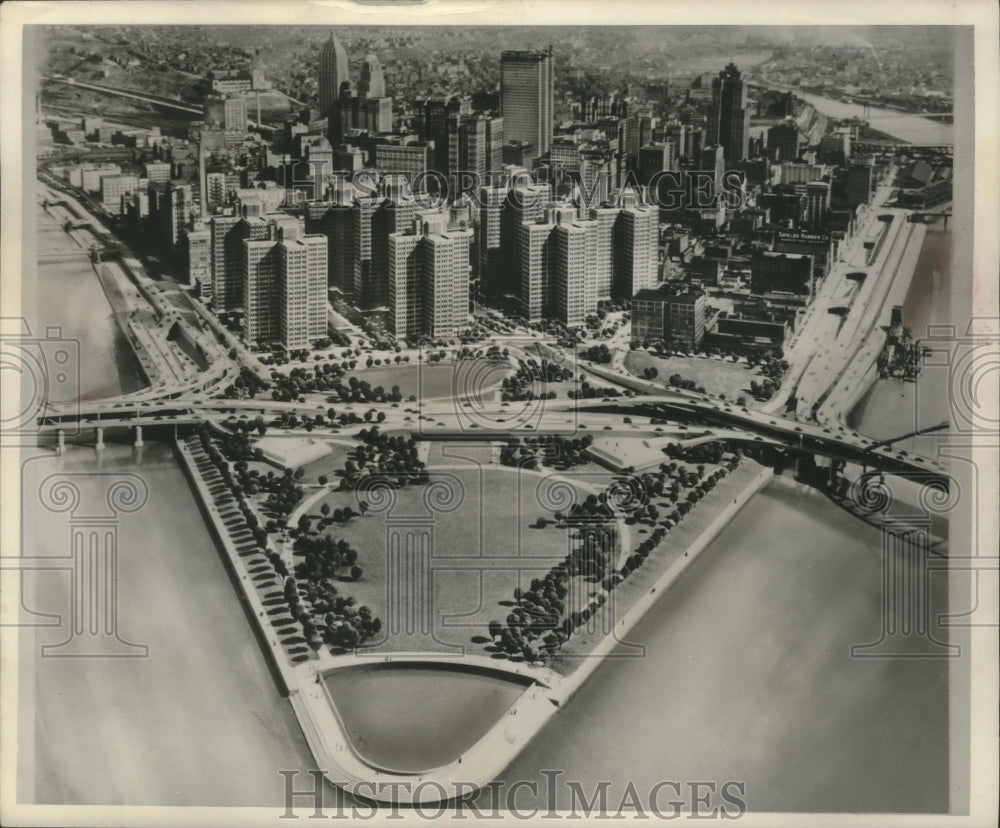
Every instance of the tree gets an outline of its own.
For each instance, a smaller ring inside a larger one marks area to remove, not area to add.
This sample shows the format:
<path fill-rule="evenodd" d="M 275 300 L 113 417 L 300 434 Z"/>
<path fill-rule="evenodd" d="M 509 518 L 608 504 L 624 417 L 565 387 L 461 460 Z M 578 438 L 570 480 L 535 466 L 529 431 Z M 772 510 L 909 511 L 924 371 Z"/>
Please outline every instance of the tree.
<path fill-rule="evenodd" d="M 301 533 L 305 534 L 309 532 L 311 525 L 311 520 L 308 515 L 303 514 L 299 519 L 298 524 L 298 528 Z"/>
<path fill-rule="evenodd" d="M 323 503 L 320 510 L 324 517 L 329 516 L 330 512 L 330 505 L 327 503 Z"/>
<path fill-rule="evenodd" d="M 327 485 L 328 481 L 328 479 L 326 475 L 320 475 L 318 478 L 318 483 L 323 486 Z"/>
<path fill-rule="evenodd" d="M 497 639 L 501 634 L 502 630 L 502 625 L 496 620 L 490 621 L 488 626 L 490 637 L 493 640 Z"/>
<path fill-rule="evenodd" d="M 351 567 L 350 573 L 353 581 L 358 581 L 361 579 L 363 572 L 362 567 L 356 564 Z"/>
<path fill-rule="evenodd" d="M 359 509 L 363 517 L 370 508 L 368 502 L 362 499 L 359 503 Z"/>

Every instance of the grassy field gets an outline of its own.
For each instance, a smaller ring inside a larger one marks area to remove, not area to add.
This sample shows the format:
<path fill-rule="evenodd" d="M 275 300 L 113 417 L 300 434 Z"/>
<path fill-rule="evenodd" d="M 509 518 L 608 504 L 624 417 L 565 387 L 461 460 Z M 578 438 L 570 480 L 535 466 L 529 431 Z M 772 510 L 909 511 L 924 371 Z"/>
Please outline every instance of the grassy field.
<path fill-rule="evenodd" d="M 752 380 L 762 381 L 757 369 L 749 369 L 745 363 L 736 363 L 726 360 L 697 357 L 674 357 L 660 358 L 639 350 L 629 352 L 625 359 L 625 367 L 630 373 L 641 377 L 645 368 L 654 367 L 659 371 L 656 380 L 668 388 L 668 379 L 675 372 L 685 379 L 691 379 L 699 386 L 703 386 L 708 394 L 725 394 L 727 400 L 735 401 L 739 396 L 746 396 L 749 404 L 754 401 L 750 393 L 750 384 Z"/>
<path fill-rule="evenodd" d="M 568 553 L 570 540 L 567 530 L 550 525 L 543 530 L 530 527 L 541 515 L 551 519 L 555 511 L 568 509 L 569 502 L 554 502 L 561 493 L 548 475 L 484 465 L 476 454 L 462 460 L 462 446 L 447 446 L 455 455 L 447 469 L 440 469 L 440 455 L 428 486 L 396 490 L 394 504 L 380 512 L 374 495 L 367 496 L 372 510 L 344 525 L 332 525 L 323 531 L 348 541 L 357 550 L 364 573 L 360 582 L 344 582 L 339 591 L 372 608 L 389 636 L 378 648 L 406 651 L 452 651 L 472 645 L 472 638 L 485 635 L 488 621 L 506 618 L 515 587 L 527 588 L 533 578 L 541 577 Z M 398 538 L 426 539 L 430 565 L 424 570 L 404 567 L 390 574 L 390 545 Z M 349 506 L 359 509 L 355 492 L 333 492 L 309 511 L 317 519 L 325 502 L 333 509 Z M 585 484 L 572 488 L 579 500 L 590 491 Z"/>
<path fill-rule="evenodd" d="M 470 360 L 451 364 L 409 364 L 397 366 L 382 366 L 355 371 L 344 378 L 346 383 L 352 375 L 369 383 L 373 388 L 381 384 L 388 391 L 395 385 L 399 386 L 404 399 L 412 395 L 425 400 L 447 397 L 473 395 L 484 390 L 492 394 L 503 378 L 510 373 L 506 366 L 497 367 L 480 360 Z"/>

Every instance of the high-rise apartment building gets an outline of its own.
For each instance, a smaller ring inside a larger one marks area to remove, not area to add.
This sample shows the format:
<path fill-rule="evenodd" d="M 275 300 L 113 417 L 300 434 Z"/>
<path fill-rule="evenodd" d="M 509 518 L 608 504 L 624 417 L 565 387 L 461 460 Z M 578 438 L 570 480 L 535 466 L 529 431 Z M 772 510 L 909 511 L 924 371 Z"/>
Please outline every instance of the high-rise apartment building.
<path fill-rule="evenodd" d="M 281 344 L 287 349 L 308 348 L 313 341 L 324 337 L 327 332 L 327 240 L 321 235 L 307 235 L 291 239 L 279 232 L 278 250 L 279 278 L 279 303 L 278 330 Z"/>
<path fill-rule="evenodd" d="M 478 194 L 474 227 L 473 275 L 477 296 L 498 296 L 502 292 L 504 281 L 504 257 L 501 245 L 501 226 L 507 191 L 506 187 L 499 185 L 481 187 Z"/>
<path fill-rule="evenodd" d="M 726 163 L 733 164 L 748 157 L 749 141 L 747 106 L 747 91 L 740 72 L 733 63 L 729 63 L 712 82 L 712 100 L 709 117 L 707 143 L 721 145 Z"/>
<path fill-rule="evenodd" d="M 617 265 L 615 269 L 613 289 L 613 295 L 630 298 L 641 289 L 654 287 L 658 280 L 658 237 L 659 227 L 657 210 L 646 206 L 636 205 L 621 209 L 619 217 L 615 242 Z"/>
<path fill-rule="evenodd" d="M 500 243 L 506 268 L 506 273 L 502 284 L 498 284 L 493 295 L 501 295 L 506 292 L 520 294 L 522 281 L 520 271 L 522 233 L 521 228 L 525 222 L 534 222 L 542 216 L 546 205 L 551 199 L 550 188 L 546 185 L 526 181 L 510 187 L 503 205 L 500 230 Z"/>
<path fill-rule="evenodd" d="M 469 309 L 469 266 L 473 232 L 467 229 L 449 230 L 445 218 L 440 215 L 420 215 L 414 219 L 408 232 L 392 233 L 388 238 L 390 330 L 399 337 L 424 335 L 437 338 L 454 336 L 468 327 Z"/>
<path fill-rule="evenodd" d="M 267 222 L 259 215 L 245 217 L 239 214 L 211 216 L 209 223 L 211 241 L 211 256 L 213 305 L 217 313 L 241 308 L 244 299 L 243 282 L 243 240 L 262 240 L 268 237 Z"/>
<path fill-rule="evenodd" d="M 536 157 L 548 152 L 552 139 L 554 115 L 554 61 L 551 48 L 546 51 L 504 51 L 501 56 L 501 81 L 500 100 L 506 140 L 530 143 L 534 146 Z"/>

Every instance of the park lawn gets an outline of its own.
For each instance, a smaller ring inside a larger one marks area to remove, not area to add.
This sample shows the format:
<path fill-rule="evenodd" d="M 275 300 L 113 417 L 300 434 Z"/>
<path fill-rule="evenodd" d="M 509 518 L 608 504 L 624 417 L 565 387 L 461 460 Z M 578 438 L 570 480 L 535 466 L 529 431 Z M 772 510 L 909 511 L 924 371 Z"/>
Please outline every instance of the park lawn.
<path fill-rule="evenodd" d="M 340 473 L 343 469 L 348 455 L 348 446 L 329 443 L 332 451 L 326 455 L 302 466 L 303 475 L 300 481 L 303 485 L 318 484 L 318 476 L 325 475 L 329 483 L 335 485 Z"/>
<path fill-rule="evenodd" d="M 388 391 L 397 384 L 404 399 L 414 396 L 420 401 L 458 396 L 475 396 L 482 392 L 492 393 L 504 377 L 512 373 L 508 366 L 480 360 L 463 360 L 454 363 L 436 364 L 407 364 L 396 366 L 380 366 L 369 368 L 359 368 L 345 376 L 344 383 L 348 383 L 351 376 L 369 383 L 373 388 L 380 385 Z"/>
<path fill-rule="evenodd" d="M 347 540 L 358 552 L 363 574 L 359 582 L 344 581 L 337 586 L 341 594 L 354 596 L 358 604 L 367 604 L 382 621 L 385 639 L 374 646 L 375 650 L 421 652 L 459 652 L 468 647 L 483 652 L 473 641 L 486 635 L 489 620 L 503 620 L 510 611 L 515 587 L 528 588 L 532 579 L 541 577 L 570 552 L 569 531 L 550 525 L 543 529 L 530 528 L 541 515 L 553 519 L 554 512 L 569 509 L 569 502 L 555 502 L 558 495 L 546 474 L 495 466 L 486 468 L 474 460 L 431 473 L 431 485 L 395 490 L 395 503 L 385 511 L 372 510 L 344 525 L 333 524 L 323 531 L 335 538 Z M 389 581 L 389 535 L 428 537 L 430 565 L 423 582 L 418 570 L 407 569 Z M 324 502 L 332 509 L 347 507 L 359 509 L 355 492 L 332 492 L 309 511 L 316 518 Z M 438 480 L 460 494 L 442 509 L 428 510 L 424 503 L 434 500 L 430 490 Z M 574 492 L 579 500 L 592 490 L 583 485 Z M 429 618 L 429 626 L 422 630 L 420 618 Z M 408 590 L 423 583 L 426 591 Z M 406 603 L 400 608 L 400 594 Z"/>
<path fill-rule="evenodd" d="M 750 391 L 750 383 L 755 380 L 761 383 L 762 377 L 756 368 L 750 369 L 746 364 L 711 358 L 674 356 L 662 358 L 650 354 L 642 350 L 629 351 L 625 358 L 625 368 L 635 376 L 641 377 L 645 368 L 654 367 L 659 371 L 655 381 L 669 388 L 668 378 L 675 372 L 685 379 L 692 379 L 697 386 L 703 386 L 708 394 L 716 395 L 725 394 L 726 399 L 734 402 L 739 396 L 746 396 L 748 407 L 755 402 Z"/>

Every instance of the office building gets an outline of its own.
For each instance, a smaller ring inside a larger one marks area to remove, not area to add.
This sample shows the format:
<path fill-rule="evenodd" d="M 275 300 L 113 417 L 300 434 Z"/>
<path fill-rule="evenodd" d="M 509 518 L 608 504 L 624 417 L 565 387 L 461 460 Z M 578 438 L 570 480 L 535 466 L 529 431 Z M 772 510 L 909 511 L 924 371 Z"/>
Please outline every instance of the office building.
<path fill-rule="evenodd" d="M 533 144 L 537 156 L 544 155 L 549 149 L 552 139 L 554 115 L 554 61 L 551 48 L 547 51 L 504 51 L 501 56 L 501 87 L 500 92 L 501 114 L 504 119 L 504 131 L 507 140 Z"/>
<path fill-rule="evenodd" d="M 794 162 L 798 157 L 799 131 L 795 123 L 791 121 L 775 125 L 767 130 L 766 146 L 770 150 L 774 150 L 774 160 L 780 162 Z"/>
<path fill-rule="evenodd" d="M 241 133 L 246 133 L 249 116 L 248 101 L 244 95 L 235 93 L 224 95 L 212 95 L 206 98 L 204 105 L 204 120 L 208 126 Z"/>
<path fill-rule="evenodd" d="M 211 254 L 211 235 L 209 229 L 204 225 L 190 229 L 184 232 L 182 248 L 186 256 L 187 261 L 188 283 L 197 288 L 198 296 L 205 301 L 212 301 Z"/>
<path fill-rule="evenodd" d="M 648 143 L 639 149 L 638 164 L 638 179 L 640 184 L 647 186 L 657 173 L 677 169 L 677 158 L 675 145 L 671 142 Z"/>
<path fill-rule="evenodd" d="M 246 217 L 238 213 L 230 215 L 218 215 L 210 217 L 209 226 L 211 241 L 211 259 L 213 305 L 217 313 L 241 309 L 244 298 L 243 283 L 243 240 L 257 241 L 268 238 L 267 223 L 260 214 Z"/>
<path fill-rule="evenodd" d="M 868 164 L 853 164 L 848 168 L 846 189 L 848 203 L 852 209 L 856 209 L 859 205 L 868 203 L 875 186 L 874 166 L 869 162 Z"/>
<path fill-rule="evenodd" d="M 681 293 L 671 293 L 662 287 L 657 289 L 643 289 L 632 298 L 632 343 L 640 343 L 646 340 L 659 340 L 696 347 L 701 343 L 706 331 L 707 301 L 702 291 L 689 291 Z"/>
<path fill-rule="evenodd" d="M 432 149 L 428 142 L 420 141 L 411 141 L 407 143 L 381 141 L 375 145 L 375 166 L 383 176 L 402 176 L 414 192 L 426 190 L 427 180 L 426 174 L 431 164 Z"/>
<path fill-rule="evenodd" d="M 348 64 L 346 52 L 336 35 L 332 33 L 322 48 L 320 57 L 318 83 L 319 89 L 319 117 L 325 117 L 329 114 L 335 103 L 340 97 L 342 83 L 349 81 Z"/>
<path fill-rule="evenodd" d="M 358 85 L 358 98 L 385 98 L 385 83 L 381 63 L 375 54 L 369 54 L 365 59 Z"/>
<path fill-rule="evenodd" d="M 559 215 L 552 234 L 550 259 L 552 267 L 550 299 L 554 316 L 568 326 L 583 326 L 587 313 L 593 313 L 597 304 L 597 222 L 593 220 L 581 220 L 576 218 L 575 211 L 558 211 Z"/>
<path fill-rule="evenodd" d="M 520 263 L 521 258 L 520 245 L 522 238 L 521 226 L 526 222 L 533 222 L 542 216 L 544 210 L 551 197 L 548 185 L 532 183 L 526 179 L 523 183 L 516 182 L 511 186 L 503 203 L 500 230 L 500 244 L 503 254 L 503 260 L 506 264 L 506 273 L 502 285 L 497 285 L 497 292 L 492 294 L 514 293 L 520 295 L 521 288 Z"/>
<path fill-rule="evenodd" d="M 506 187 L 498 185 L 480 187 L 478 195 L 474 228 L 474 247 L 472 256 L 473 278 L 476 297 L 497 296 L 502 294 L 504 283 L 504 258 L 501 246 L 501 228 L 507 191 Z"/>
<path fill-rule="evenodd" d="M 595 269 L 595 291 L 597 300 L 606 300 L 611 298 L 614 286 L 616 230 L 620 211 L 618 207 L 603 204 L 590 208 L 588 217 L 596 223 L 595 234 Z"/>
<path fill-rule="evenodd" d="M 120 174 L 102 176 L 100 180 L 100 186 L 101 200 L 105 207 L 116 214 L 120 213 L 123 196 L 134 191 L 138 188 L 138 179 L 133 175 Z"/>
<path fill-rule="evenodd" d="M 350 295 L 354 293 L 354 258 L 355 246 L 354 235 L 355 225 L 354 190 L 350 184 L 332 187 L 330 202 L 310 204 L 306 208 L 306 233 L 323 235 L 328 241 L 327 261 L 328 265 L 327 278 L 328 287 L 335 288 L 344 294 Z"/>
<path fill-rule="evenodd" d="M 171 163 L 167 161 L 161 161 L 159 162 L 147 162 L 143 165 L 144 173 L 144 177 L 151 183 L 156 184 L 168 182 L 171 178 Z"/>
<path fill-rule="evenodd" d="M 722 145 L 725 162 L 733 164 L 747 157 L 749 148 L 748 137 L 747 90 L 739 71 L 733 63 L 729 63 L 712 82 L 712 99 L 708 123 L 707 138 L 708 143 Z"/>
<path fill-rule="evenodd" d="M 278 236 L 279 292 L 279 339 L 286 350 L 308 348 L 315 340 L 325 338 L 327 331 L 327 241 L 323 236 L 307 235 L 290 239 L 279 232 Z"/>
<path fill-rule="evenodd" d="M 261 345 L 277 345 L 286 349 L 308 348 L 314 340 L 324 337 L 327 329 L 327 242 L 324 236 L 305 234 L 298 218 L 282 213 L 242 220 L 253 227 L 252 234 L 255 238 L 242 238 L 241 274 L 242 302 L 246 337 L 250 342 Z"/>
<path fill-rule="evenodd" d="M 154 236 L 161 246 L 171 251 L 175 251 L 191 216 L 192 194 L 190 185 L 177 185 L 169 181 L 162 189 L 153 185 L 149 185 L 149 218 Z"/>
<path fill-rule="evenodd" d="M 463 181 L 456 180 L 457 185 L 465 189 L 485 181 L 487 175 L 498 173 L 503 167 L 502 153 L 504 141 L 503 118 L 484 115 L 456 115 L 448 116 L 446 145 L 448 152 L 448 162 L 444 172 L 456 175 L 463 173 L 468 174 Z"/>
<path fill-rule="evenodd" d="M 822 226 L 830 207 L 831 199 L 831 189 L 829 183 L 821 181 L 814 181 L 805 185 L 806 207 L 806 225 L 816 229 Z"/>
<path fill-rule="evenodd" d="M 805 254 L 784 253 L 775 251 L 759 251 L 751 258 L 751 290 L 753 294 L 786 293 L 808 297 L 812 296 L 813 256 Z"/>
<path fill-rule="evenodd" d="M 789 185 L 802 184 L 819 180 L 826 174 L 827 170 L 825 166 L 818 164 L 794 163 L 780 163 L 780 171 L 781 183 Z"/>

